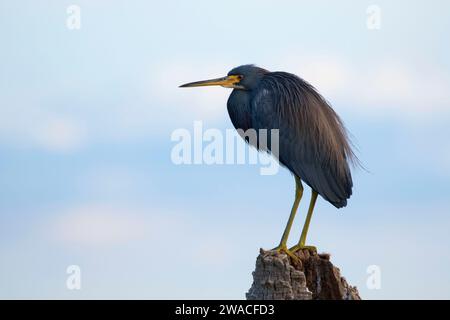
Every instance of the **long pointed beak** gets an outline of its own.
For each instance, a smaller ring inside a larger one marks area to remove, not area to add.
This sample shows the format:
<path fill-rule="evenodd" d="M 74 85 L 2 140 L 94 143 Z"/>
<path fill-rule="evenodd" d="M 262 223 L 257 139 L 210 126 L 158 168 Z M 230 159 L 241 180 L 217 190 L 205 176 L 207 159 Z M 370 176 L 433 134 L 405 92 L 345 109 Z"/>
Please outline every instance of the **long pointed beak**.
<path fill-rule="evenodd" d="M 230 75 L 232 76 L 228 76 L 214 79 L 199 81 L 184 84 L 178 87 L 181 87 L 179 88 L 190 87 L 213 86 L 220 85 L 218 86 L 228 87 L 232 87 L 236 82 L 237 84 L 240 80 L 240 76 Z"/>

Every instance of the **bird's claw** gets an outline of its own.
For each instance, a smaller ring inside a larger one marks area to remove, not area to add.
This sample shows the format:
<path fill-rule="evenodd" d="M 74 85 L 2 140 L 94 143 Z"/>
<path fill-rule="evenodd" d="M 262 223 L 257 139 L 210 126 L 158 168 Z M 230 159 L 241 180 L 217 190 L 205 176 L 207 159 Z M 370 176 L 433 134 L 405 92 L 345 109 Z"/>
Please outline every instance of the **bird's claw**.
<path fill-rule="evenodd" d="M 317 248 L 314 246 L 304 245 L 298 244 L 288 249 L 290 252 L 294 253 L 300 250 L 307 249 L 305 250 L 313 251 L 317 252 Z"/>
<path fill-rule="evenodd" d="M 285 253 L 292 259 L 297 262 L 299 261 L 299 258 L 289 249 L 288 249 L 286 245 L 280 245 L 275 248 L 271 250 L 280 253 Z"/>

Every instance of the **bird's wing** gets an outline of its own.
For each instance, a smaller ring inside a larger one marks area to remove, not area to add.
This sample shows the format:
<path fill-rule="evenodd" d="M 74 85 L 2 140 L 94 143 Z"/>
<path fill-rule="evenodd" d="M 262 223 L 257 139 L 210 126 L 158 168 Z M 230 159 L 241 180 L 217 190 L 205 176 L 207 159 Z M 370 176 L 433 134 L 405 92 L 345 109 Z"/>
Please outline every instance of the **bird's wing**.
<path fill-rule="evenodd" d="M 348 161 L 353 155 L 343 126 L 338 116 L 323 98 L 306 82 L 294 75 L 281 72 L 274 72 L 265 76 L 251 98 L 252 109 L 252 126 L 256 129 L 279 129 L 279 161 L 328 201 L 338 208 L 345 206 L 352 192 L 352 180 Z M 272 141 L 272 150 L 274 141 Z"/>

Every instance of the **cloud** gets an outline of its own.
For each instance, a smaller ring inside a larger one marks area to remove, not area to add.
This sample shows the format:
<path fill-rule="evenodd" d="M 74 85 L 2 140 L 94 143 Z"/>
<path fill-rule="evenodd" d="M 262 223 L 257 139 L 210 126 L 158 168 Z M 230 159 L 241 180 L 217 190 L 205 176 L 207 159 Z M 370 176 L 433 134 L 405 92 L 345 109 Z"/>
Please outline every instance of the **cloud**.
<path fill-rule="evenodd" d="M 49 232 L 53 240 L 64 245 L 69 245 L 101 247 L 112 247 L 133 242 L 152 244 L 164 241 L 164 245 L 159 249 L 164 250 L 168 247 L 177 246 L 182 242 L 190 241 L 199 242 L 202 236 L 197 228 L 198 226 L 187 221 L 183 217 L 155 207 L 142 207 L 124 204 L 95 204 L 87 204 L 66 208 L 54 213 L 51 219 L 44 226 L 45 233 Z M 202 224 L 199 229 L 204 229 Z"/>
<path fill-rule="evenodd" d="M 74 151 L 82 147 L 86 140 L 86 129 L 73 119 L 66 117 L 49 117 L 42 120 L 32 129 L 34 139 L 38 146 L 40 146 L 49 151 L 56 152 L 69 152 Z"/>
<path fill-rule="evenodd" d="M 38 148 L 55 153 L 65 153 L 74 152 L 86 145 L 88 138 L 88 129 L 79 121 L 75 117 L 62 114 L 56 114 L 45 110 L 40 106 L 38 101 L 25 96 L 12 99 L 13 103 L 7 104 L 0 109 L 0 142 L 7 144 L 11 144 L 21 147 L 29 147 Z"/>
<path fill-rule="evenodd" d="M 377 116 L 387 114 L 408 120 L 412 117 L 436 116 L 438 114 L 448 114 L 450 110 L 450 78 L 439 70 L 435 65 L 412 65 L 399 60 L 388 61 L 382 60 L 365 65 L 355 63 L 334 55 L 300 56 L 284 58 L 282 67 L 297 74 L 315 86 L 333 105 L 338 104 L 340 108 L 349 108 L 353 112 Z"/>
<path fill-rule="evenodd" d="M 447 89 L 450 85 L 450 80 L 434 70 L 430 67 L 419 70 L 398 62 L 380 65 L 370 72 L 366 86 L 360 86 L 360 97 L 366 105 L 386 109 L 393 109 L 402 113 L 400 115 L 419 115 L 421 116 L 439 113 L 448 113 L 450 104 L 450 94 Z"/>
<path fill-rule="evenodd" d="M 51 227 L 54 236 L 58 242 L 61 241 L 65 244 L 95 246 L 105 246 L 122 244 L 144 238 L 145 233 L 149 231 L 148 223 L 139 213 L 129 210 L 118 209 L 100 205 L 88 205 L 80 207 L 69 209 L 61 215 Z"/>
<path fill-rule="evenodd" d="M 149 176 L 143 177 L 141 173 L 129 167 L 123 166 L 114 166 L 103 164 L 104 165 L 94 167 L 86 171 L 78 177 L 78 186 L 81 191 L 93 195 L 97 198 L 103 196 L 111 196 L 117 198 L 117 196 L 121 196 L 134 195 L 141 190 L 145 189 L 147 193 L 152 193 L 152 186 L 147 180 Z"/>
<path fill-rule="evenodd" d="M 131 244 L 136 248 L 150 248 L 154 255 L 163 256 L 172 255 L 174 250 L 183 249 L 176 254 L 192 266 L 224 267 L 233 262 L 233 248 L 239 247 L 239 239 L 230 239 L 229 234 L 233 232 L 230 228 L 236 229 L 228 225 L 211 232 L 205 228 L 205 220 L 198 218 L 196 214 L 177 214 L 154 207 L 134 207 L 127 205 L 120 205 L 86 204 L 57 212 L 43 225 L 42 232 L 53 242 L 70 249 L 77 247 L 99 249 L 117 248 L 124 245 Z"/>

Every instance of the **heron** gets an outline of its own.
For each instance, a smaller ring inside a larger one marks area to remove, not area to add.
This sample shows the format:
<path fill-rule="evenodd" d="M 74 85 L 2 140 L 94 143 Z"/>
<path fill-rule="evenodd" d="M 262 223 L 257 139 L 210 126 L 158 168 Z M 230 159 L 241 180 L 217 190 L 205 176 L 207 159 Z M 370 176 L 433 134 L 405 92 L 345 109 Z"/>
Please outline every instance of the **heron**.
<path fill-rule="evenodd" d="M 234 127 L 243 131 L 250 129 L 278 129 L 278 162 L 293 174 L 295 181 L 295 196 L 291 211 L 279 245 L 273 249 L 295 258 L 295 252 L 303 249 L 316 250 L 314 246 L 306 245 L 307 234 L 318 195 L 337 208 L 345 207 L 352 193 L 353 185 L 350 164 L 357 160 L 347 131 L 341 119 L 324 97 L 308 82 L 294 74 L 280 71 L 272 72 L 251 64 L 234 68 L 224 77 L 187 83 L 179 87 L 220 86 L 233 89 L 228 99 L 227 108 L 229 116 Z M 302 181 L 311 188 L 311 197 L 303 228 L 298 243 L 289 249 L 287 243 L 291 228 L 304 191 Z M 267 143 L 267 152 L 271 152 L 271 143 Z M 260 150 L 259 144 L 253 142 L 253 146 Z"/>

